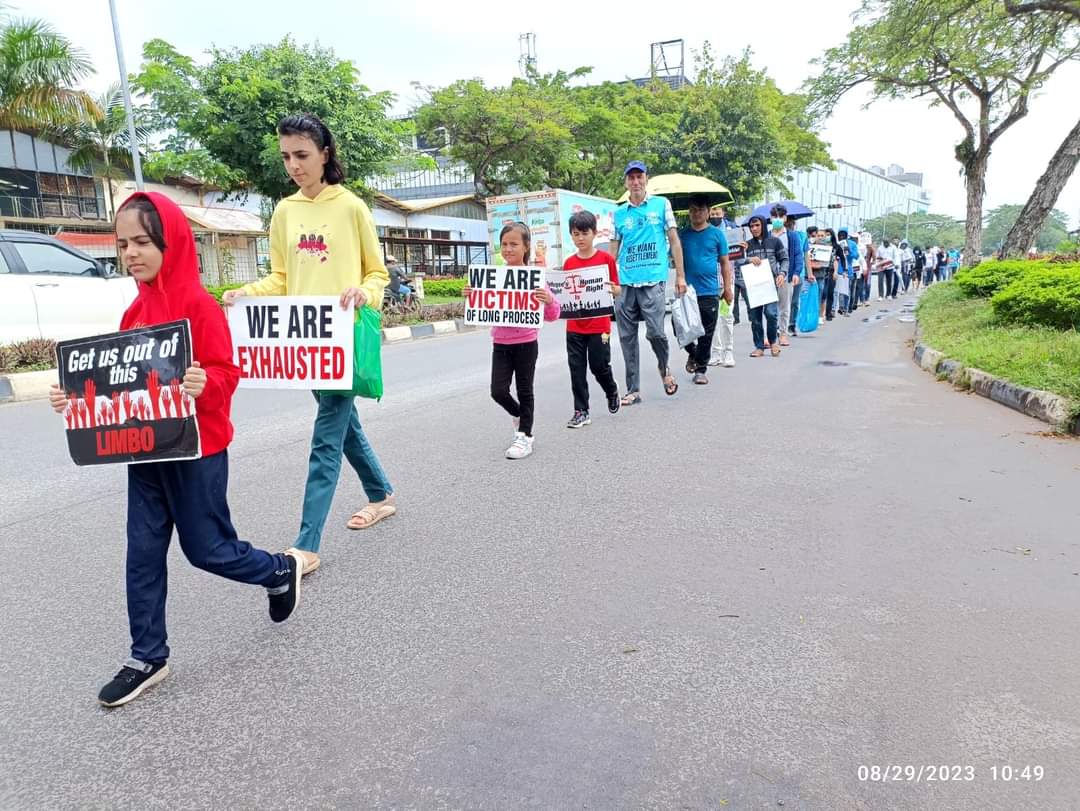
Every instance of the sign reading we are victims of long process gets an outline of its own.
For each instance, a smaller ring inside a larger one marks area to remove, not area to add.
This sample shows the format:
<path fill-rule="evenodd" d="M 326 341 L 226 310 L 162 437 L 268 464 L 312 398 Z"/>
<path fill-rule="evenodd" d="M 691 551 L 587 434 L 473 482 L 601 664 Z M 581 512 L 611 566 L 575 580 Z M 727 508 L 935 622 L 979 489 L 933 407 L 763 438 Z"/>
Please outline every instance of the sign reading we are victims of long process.
<path fill-rule="evenodd" d="M 492 266 L 469 266 L 469 291 L 466 298 L 464 314 L 464 324 L 474 326 L 491 326 L 538 328 L 543 326 L 543 304 L 532 294 L 543 288 L 545 269 L 540 267 Z"/>
<path fill-rule="evenodd" d="M 194 400 L 182 389 L 182 380 L 192 361 L 192 345 L 189 321 L 183 320 L 91 337 L 58 342 L 56 348 L 60 386 L 69 401 L 64 415 L 69 452 L 76 465 L 151 462 L 200 458 L 200 442 Z"/>
<path fill-rule="evenodd" d="M 238 297 L 227 312 L 234 349 L 234 361 L 240 370 L 240 387 L 250 388 L 349 390 L 353 385 L 354 308 L 342 309 L 338 297 L 327 296 Z"/>

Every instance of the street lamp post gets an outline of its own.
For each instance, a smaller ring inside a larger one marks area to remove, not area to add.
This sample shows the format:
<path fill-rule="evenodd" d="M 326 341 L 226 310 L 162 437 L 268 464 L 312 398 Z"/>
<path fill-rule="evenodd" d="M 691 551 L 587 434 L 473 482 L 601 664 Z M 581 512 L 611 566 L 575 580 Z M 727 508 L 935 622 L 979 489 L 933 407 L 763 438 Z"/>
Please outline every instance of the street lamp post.
<path fill-rule="evenodd" d="M 129 145 L 132 157 L 136 186 L 139 191 L 144 191 L 144 183 L 142 173 L 141 160 L 134 122 L 133 110 L 116 9 L 115 0 L 109 0 L 110 11 L 124 103 L 129 137 Z"/>

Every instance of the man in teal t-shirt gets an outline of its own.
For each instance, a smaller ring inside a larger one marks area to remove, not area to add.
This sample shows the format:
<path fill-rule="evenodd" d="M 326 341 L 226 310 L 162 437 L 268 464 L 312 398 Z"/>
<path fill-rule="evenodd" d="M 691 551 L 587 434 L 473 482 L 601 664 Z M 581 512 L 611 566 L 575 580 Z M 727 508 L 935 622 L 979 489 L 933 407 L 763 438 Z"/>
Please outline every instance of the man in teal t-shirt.
<path fill-rule="evenodd" d="M 730 306 L 733 295 L 733 274 L 728 254 L 729 248 L 724 232 L 709 223 L 709 202 L 707 197 L 691 197 L 689 204 L 690 226 L 678 232 L 682 246 L 687 284 L 693 287 L 697 296 L 698 306 L 705 334 L 685 347 L 689 356 L 685 370 L 693 376 L 693 383 L 700 385 L 709 383 L 706 374 L 712 348 L 713 335 L 716 327 L 721 292 Z M 721 268 L 724 277 L 721 283 Z"/>
<path fill-rule="evenodd" d="M 668 368 L 669 348 L 664 326 L 669 251 L 674 261 L 676 278 L 676 296 L 682 296 L 686 288 L 681 247 L 671 206 L 665 198 L 649 195 L 647 191 L 647 169 L 642 161 L 631 161 L 623 174 L 630 199 L 617 208 L 614 218 L 614 233 L 609 250 L 617 259 L 621 292 L 615 309 L 626 372 L 627 391 L 622 400 L 623 406 L 641 402 L 638 342 L 638 322 L 645 321 L 647 339 L 655 352 L 666 395 L 673 395 L 679 388 Z"/>

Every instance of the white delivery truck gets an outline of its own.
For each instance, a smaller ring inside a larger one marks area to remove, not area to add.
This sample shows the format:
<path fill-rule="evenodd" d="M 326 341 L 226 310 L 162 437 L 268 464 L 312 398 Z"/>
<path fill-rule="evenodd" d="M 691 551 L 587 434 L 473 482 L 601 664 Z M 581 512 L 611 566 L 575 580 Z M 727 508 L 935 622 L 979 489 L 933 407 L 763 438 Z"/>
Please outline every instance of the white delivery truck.
<path fill-rule="evenodd" d="M 505 225 L 517 221 L 524 222 L 532 233 L 532 264 L 551 269 L 560 269 L 565 259 L 576 252 L 569 231 L 569 219 L 575 211 L 588 210 L 597 217 L 596 247 L 606 250 L 614 232 L 614 213 L 617 205 L 614 200 L 563 190 L 553 189 L 488 198 L 486 202 L 489 239 L 494 255 L 493 264 L 504 264 L 500 253 L 499 234 Z"/>

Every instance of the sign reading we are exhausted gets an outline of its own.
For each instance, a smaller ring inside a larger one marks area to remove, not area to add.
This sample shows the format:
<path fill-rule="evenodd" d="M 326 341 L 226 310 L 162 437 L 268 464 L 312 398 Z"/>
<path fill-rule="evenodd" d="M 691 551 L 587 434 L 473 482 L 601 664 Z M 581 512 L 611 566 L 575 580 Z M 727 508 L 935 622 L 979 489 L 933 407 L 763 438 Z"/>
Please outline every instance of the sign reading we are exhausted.
<path fill-rule="evenodd" d="M 342 309 L 337 296 L 284 296 L 280 297 L 240 297 L 227 311 L 234 348 L 234 361 L 240 370 L 240 387 L 257 388 L 340 390 L 351 389 L 353 380 L 354 308 Z"/>
<path fill-rule="evenodd" d="M 465 303 L 464 324 L 474 326 L 495 326 L 539 328 L 543 325 L 543 305 L 533 294 L 544 286 L 544 267 L 491 266 L 469 266 L 469 288 Z"/>

